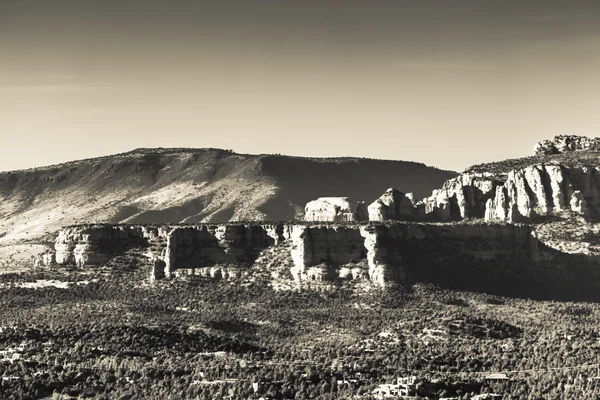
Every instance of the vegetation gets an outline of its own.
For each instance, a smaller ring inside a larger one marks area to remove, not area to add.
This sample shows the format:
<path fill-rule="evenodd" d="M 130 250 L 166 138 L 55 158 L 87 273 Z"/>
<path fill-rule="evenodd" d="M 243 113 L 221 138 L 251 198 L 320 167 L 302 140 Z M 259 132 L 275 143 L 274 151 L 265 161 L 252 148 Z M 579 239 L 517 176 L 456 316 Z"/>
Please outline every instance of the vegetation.
<path fill-rule="evenodd" d="M 585 150 L 583 151 L 575 151 L 552 155 L 546 155 L 532 156 L 514 159 L 509 159 L 497 162 L 480 164 L 472 166 L 466 169 L 464 173 L 489 173 L 497 175 L 501 175 L 506 174 L 513 170 L 523 169 L 537 164 L 560 165 L 567 168 L 572 168 L 590 166 L 594 166 L 598 164 L 600 153 L 592 150 Z"/>
<path fill-rule="evenodd" d="M 465 400 L 481 392 L 502 393 L 505 399 L 589 399 L 599 395 L 597 366 L 599 346 L 600 304 L 588 303 L 543 302 L 445 290 L 430 285 L 415 285 L 410 289 L 362 290 L 358 287 L 340 286 L 335 290 L 299 289 L 291 291 L 273 291 L 260 282 L 242 285 L 202 280 L 180 280 L 153 285 L 141 284 L 135 271 L 112 275 L 99 272 L 64 271 L 0 277 L 0 322 L 0 394 L 3 399 L 42 398 L 155 399 L 178 398 L 199 399 L 240 398 L 308 399 L 367 398 L 379 383 L 392 383 L 396 377 L 417 375 L 419 394 L 433 398 L 452 395 Z M 50 286 L 34 289 L 20 287 L 19 278 L 23 281 L 46 279 L 77 281 L 65 289 Z M 490 380 L 485 377 L 492 372 L 504 372 L 511 380 Z"/>

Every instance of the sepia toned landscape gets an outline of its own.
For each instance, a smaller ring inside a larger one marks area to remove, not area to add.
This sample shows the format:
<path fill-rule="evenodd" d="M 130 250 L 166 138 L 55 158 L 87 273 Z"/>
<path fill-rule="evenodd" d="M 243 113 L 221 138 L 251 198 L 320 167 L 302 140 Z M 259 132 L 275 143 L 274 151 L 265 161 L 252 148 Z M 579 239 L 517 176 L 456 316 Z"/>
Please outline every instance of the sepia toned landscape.
<path fill-rule="evenodd" d="M 596 0 L 447 1 L 433 0 L 0 0 L 0 400 L 379 400 L 599 400 L 600 393 L 600 3 Z"/>
<path fill-rule="evenodd" d="M 340 179 L 326 194 L 356 193 L 352 185 L 344 186 L 343 171 L 366 164 L 364 181 L 376 185 L 384 178 L 376 166 L 383 164 L 388 171 L 394 163 L 363 159 L 302 159 L 279 156 L 250 157 L 219 150 L 148 150 L 32 170 L 3 173 L 3 185 L 12 185 L 10 197 L 23 199 L 28 190 L 36 189 L 33 202 L 3 202 L 5 219 L 4 248 L 14 254 L 0 276 L 2 303 L 2 387 L 5 398 L 270 398 L 274 399 L 345 398 L 445 398 L 468 399 L 593 398 L 598 392 L 598 296 L 600 284 L 597 243 L 600 198 L 597 161 L 600 141 L 577 136 L 560 136 L 535 146 L 534 156 L 475 166 L 458 175 L 417 164 L 398 163 L 421 171 L 420 192 L 445 174 L 452 176 L 422 200 L 393 188 L 367 203 L 344 196 L 315 197 L 303 209 L 291 202 L 282 205 L 281 197 L 301 200 L 285 182 L 297 179 L 299 169 L 284 170 L 283 165 L 299 163 L 335 172 Z M 91 196 L 116 168 L 126 168 L 120 191 L 109 191 L 111 197 Z M 271 182 L 272 188 L 240 202 L 248 185 L 226 185 L 238 178 L 262 184 L 256 176 Z M 179 177 L 198 172 L 206 174 L 199 190 L 184 192 Z M 70 200 L 54 203 L 55 218 L 39 218 L 51 198 Z M 269 175 L 268 162 L 278 162 L 277 179 Z M 106 222 L 76 223 L 83 219 Z M 16 256 L 38 251 L 34 257 Z"/>

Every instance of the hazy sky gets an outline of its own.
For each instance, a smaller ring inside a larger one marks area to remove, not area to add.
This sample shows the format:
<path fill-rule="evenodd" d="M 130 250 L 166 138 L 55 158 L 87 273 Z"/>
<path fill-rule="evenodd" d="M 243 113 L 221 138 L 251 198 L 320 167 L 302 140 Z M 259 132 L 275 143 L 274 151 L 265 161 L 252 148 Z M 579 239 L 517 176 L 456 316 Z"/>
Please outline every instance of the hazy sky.
<path fill-rule="evenodd" d="M 600 136 L 600 1 L 530 0 L 343 0 L 210 0 L 0 0 L 0 170 L 17 169 L 120 152 L 139 147 L 220 147 L 248 153 L 277 153 L 318 156 L 357 156 L 418 161 L 448 169 L 461 170 L 471 164 L 528 155 L 536 141 L 562 133 Z"/>

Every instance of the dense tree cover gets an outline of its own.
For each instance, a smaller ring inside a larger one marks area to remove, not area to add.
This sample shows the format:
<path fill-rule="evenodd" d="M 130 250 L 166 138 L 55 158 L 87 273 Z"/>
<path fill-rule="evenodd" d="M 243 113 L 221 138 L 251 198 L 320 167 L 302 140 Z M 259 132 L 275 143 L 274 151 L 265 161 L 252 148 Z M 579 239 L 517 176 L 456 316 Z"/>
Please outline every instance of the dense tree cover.
<path fill-rule="evenodd" d="M 481 392 L 502 393 L 505 399 L 595 399 L 600 393 L 597 382 L 600 347 L 600 305 L 593 303 L 544 302 L 446 290 L 427 285 L 381 290 L 340 285 L 334 290 L 317 286 L 289 291 L 274 291 L 261 282 L 246 285 L 198 280 L 181 280 L 150 285 L 141 283 L 134 272 L 107 275 L 101 271 L 81 278 L 81 273 L 46 273 L 29 276 L 0 276 L 0 377 L 0 399 L 38 398 L 161 399 L 173 398 L 300 399 L 367 398 L 379 383 L 392 383 L 397 376 L 418 376 L 420 395 L 435 398 L 451 396 L 467 399 Z M 80 280 L 66 289 L 47 287 L 35 289 L 20 288 L 17 283 L 41 278 Z M 504 372 L 511 380 L 485 379 L 492 372 Z"/>

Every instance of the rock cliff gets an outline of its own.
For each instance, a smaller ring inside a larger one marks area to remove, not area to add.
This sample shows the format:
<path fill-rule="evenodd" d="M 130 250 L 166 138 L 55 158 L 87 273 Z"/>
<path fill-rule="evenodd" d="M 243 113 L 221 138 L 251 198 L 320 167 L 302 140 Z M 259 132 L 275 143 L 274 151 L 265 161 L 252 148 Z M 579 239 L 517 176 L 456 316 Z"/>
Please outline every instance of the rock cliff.
<path fill-rule="evenodd" d="M 106 264 L 113 257 L 131 248 L 140 248 L 152 270 L 152 278 L 159 279 L 185 274 L 208 276 L 215 278 L 234 278 L 240 275 L 253 273 L 256 260 L 262 259 L 276 248 L 287 249 L 291 264 L 289 273 L 296 281 L 332 281 L 340 279 L 366 279 L 383 286 L 391 282 L 410 282 L 414 277 L 421 276 L 420 268 L 433 271 L 443 270 L 449 258 L 459 265 L 468 265 L 489 260 L 491 256 L 504 255 L 510 263 L 529 263 L 538 259 L 538 243 L 532 230 L 527 226 L 511 225 L 431 224 L 405 223 L 352 225 L 316 224 L 210 224 L 165 226 L 101 225 L 67 227 L 60 231 L 56 241 L 54 258 L 45 255 L 44 260 L 54 259 L 58 265 L 98 266 Z"/>
<path fill-rule="evenodd" d="M 368 216 L 370 221 L 397 221 L 414 219 L 417 215 L 417 208 L 412 193 L 405 194 L 394 188 L 389 188 L 380 198 L 368 206 Z"/>
<path fill-rule="evenodd" d="M 539 142 L 535 149 L 535 156 L 526 158 L 474 166 L 458 176 L 445 182 L 441 188 L 433 191 L 431 196 L 425 198 L 420 202 L 412 202 L 413 207 L 404 207 L 401 218 L 397 218 L 395 213 L 385 212 L 390 208 L 384 203 L 399 203 L 395 199 L 399 194 L 389 191 L 369 207 L 369 216 L 371 220 L 392 220 L 396 219 L 430 221 L 458 221 L 468 219 L 483 219 L 487 221 L 520 222 L 530 222 L 536 218 L 564 212 L 571 212 L 590 218 L 600 218 L 600 138 L 592 138 L 561 135 L 550 141 Z"/>
<path fill-rule="evenodd" d="M 537 164 L 511 171 L 502 176 L 489 174 L 466 173 L 445 183 L 442 189 L 434 191 L 431 197 L 425 199 L 425 216 L 431 219 L 444 221 L 474 218 L 481 218 L 487 221 L 495 220 L 509 222 L 524 222 L 540 216 L 547 216 L 556 212 L 571 211 L 587 217 L 598 217 L 600 208 L 600 167 L 565 167 L 558 165 Z"/>
<path fill-rule="evenodd" d="M 51 260 L 60 265 L 72 265 L 83 266 L 104 264 L 115 255 L 130 247 L 147 246 L 152 243 L 163 241 L 166 237 L 167 231 L 161 227 L 153 227 L 118 225 L 83 225 L 68 227 L 60 230 L 55 243 L 55 252 L 53 257 L 49 255 L 44 256 L 44 262 Z"/>

